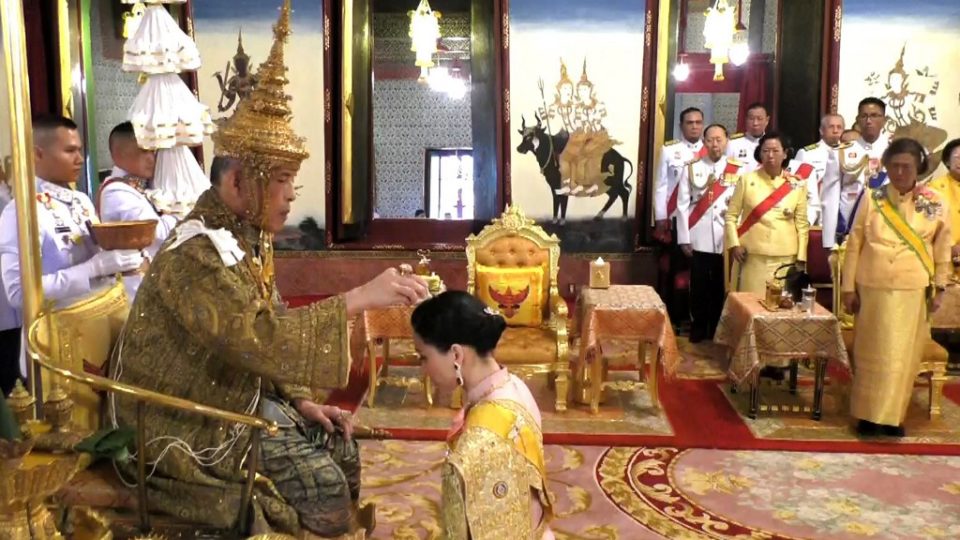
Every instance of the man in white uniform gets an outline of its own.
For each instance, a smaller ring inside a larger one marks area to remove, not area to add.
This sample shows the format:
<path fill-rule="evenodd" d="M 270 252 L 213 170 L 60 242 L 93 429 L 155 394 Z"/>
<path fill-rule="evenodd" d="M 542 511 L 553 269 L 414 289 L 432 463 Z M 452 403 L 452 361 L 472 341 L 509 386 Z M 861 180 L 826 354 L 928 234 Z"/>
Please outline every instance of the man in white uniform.
<path fill-rule="evenodd" d="M 886 182 L 886 174 L 881 165 L 881 158 L 889 143 L 889 137 L 882 133 L 885 122 L 885 113 L 886 105 L 879 98 L 869 97 L 859 102 L 857 119 L 860 136 L 855 142 L 840 144 L 837 153 L 837 159 L 829 161 L 825 172 L 821 194 L 823 237 L 823 247 L 830 250 L 837 242 L 842 242 L 846 235 L 856 209 L 862 201 L 860 196 L 865 186 L 878 187 Z"/>
<path fill-rule="evenodd" d="M 704 139 L 708 154 L 685 167 L 679 181 L 677 228 L 678 242 L 685 255 L 691 259 L 690 295 L 692 300 L 690 305 L 691 327 L 690 342 L 696 343 L 705 339 L 711 339 L 721 316 L 725 292 L 723 261 L 725 212 L 743 167 L 742 163 L 734 158 L 728 158 L 724 154 L 728 141 L 726 128 L 718 124 L 713 124 L 704 131 Z"/>
<path fill-rule="evenodd" d="M 819 130 L 821 137 L 819 142 L 809 145 L 798 151 L 795 160 L 810 164 L 815 168 L 808 182 L 808 217 L 811 225 L 820 225 L 821 213 L 821 201 L 820 192 L 828 162 L 832 159 L 837 160 L 836 152 L 844 130 L 844 119 L 839 114 L 827 114 L 822 117 Z"/>
<path fill-rule="evenodd" d="M 37 213 L 41 254 L 42 286 L 45 299 L 63 305 L 109 282 L 109 276 L 139 268 L 144 259 L 137 250 L 102 251 L 94 245 L 87 223 L 97 223 L 95 210 L 89 198 L 81 192 L 71 189 L 70 184 L 76 182 L 83 167 L 83 152 L 76 124 L 67 118 L 42 116 L 33 119 L 37 202 Z M 22 296 L 18 239 L 17 235 L 18 221 L 16 203 L 10 203 L 0 215 L 0 266 L 5 295 L 11 306 L 18 310 L 22 309 Z"/>
<path fill-rule="evenodd" d="M 655 238 L 666 244 L 671 242 L 671 220 L 676 214 L 678 193 L 677 189 L 678 179 L 685 165 L 705 154 L 702 138 L 704 117 L 701 110 L 691 106 L 680 113 L 680 124 L 682 139 L 675 139 L 666 142 L 661 150 L 655 194 L 655 217 L 656 225 Z"/>
<path fill-rule="evenodd" d="M 127 121 L 116 126 L 112 131 L 109 138 L 109 146 L 114 165 L 111 175 L 101 186 L 97 198 L 97 206 L 101 221 L 108 222 L 151 220 L 158 221 L 154 243 L 144 251 L 151 260 L 156 255 L 161 245 L 179 221 L 175 216 L 158 211 L 148 198 L 146 192 L 153 177 L 155 165 L 155 155 L 153 151 L 141 149 L 137 142 L 132 124 Z M 143 276 L 138 275 L 124 276 L 124 282 L 131 301 L 135 295 Z"/>
<path fill-rule="evenodd" d="M 16 381 L 21 377 L 20 354 L 21 326 L 18 314 L 10 305 L 5 295 L 0 294 L 0 392 L 4 396 L 8 396 L 15 386 Z M 0 213 L 12 201 L 12 190 L 4 178 L 0 183 Z"/>
<path fill-rule="evenodd" d="M 761 137 L 765 134 L 769 124 L 770 116 L 767 107 L 760 103 L 753 103 L 747 108 L 745 121 L 746 127 L 746 133 L 737 133 L 731 136 L 726 149 L 726 156 L 735 158 L 744 164 L 742 174 L 746 174 L 759 168 L 759 164 L 754 157 L 755 151 Z"/>

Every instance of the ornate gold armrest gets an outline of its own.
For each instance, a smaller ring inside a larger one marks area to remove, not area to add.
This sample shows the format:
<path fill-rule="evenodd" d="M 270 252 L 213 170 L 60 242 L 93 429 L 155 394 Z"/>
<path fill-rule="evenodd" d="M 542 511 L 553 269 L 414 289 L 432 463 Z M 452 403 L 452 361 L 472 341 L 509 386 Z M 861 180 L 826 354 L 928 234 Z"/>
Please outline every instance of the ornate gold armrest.
<path fill-rule="evenodd" d="M 28 332 L 28 353 L 35 362 L 45 369 L 55 374 L 81 383 L 99 390 L 130 396 L 139 401 L 197 414 L 231 423 L 238 423 L 262 430 L 273 437 L 278 431 L 277 425 L 257 417 L 223 410 L 175 397 L 169 396 L 103 377 L 85 373 L 79 373 L 54 365 L 50 358 L 50 352 L 40 344 L 37 335 L 41 324 L 46 324 L 45 316 L 37 317 Z"/>

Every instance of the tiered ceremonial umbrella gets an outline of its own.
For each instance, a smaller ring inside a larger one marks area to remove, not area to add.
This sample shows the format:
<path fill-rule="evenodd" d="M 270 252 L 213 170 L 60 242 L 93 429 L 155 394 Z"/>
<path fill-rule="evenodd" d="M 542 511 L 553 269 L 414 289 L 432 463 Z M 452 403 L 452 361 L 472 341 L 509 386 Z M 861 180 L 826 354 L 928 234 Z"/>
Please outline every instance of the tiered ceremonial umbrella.
<path fill-rule="evenodd" d="M 211 184 L 188 147 L 202 144 L 204 136 L 213 134 L 214 126 L 207 107 L 200 103 L 181 78 L 180 72 L 198 70 L 202 62 L 196 44 L 180 27 L 168 12 L 165 4 L 185 3 L 185 0 L 140 0 L 148 6 L 134 34 L 128 38 L 124 46 L 123 70 L 143 74 L 144 83 L 128 114 L 139 144 L 143 148 L 158 151 L 153 188 L 147 194 L 159 209 L 183 216 L 190 210 L 198 197 Z M 137 0 L 121 0 L 126 4 L 136 4 Z"/>

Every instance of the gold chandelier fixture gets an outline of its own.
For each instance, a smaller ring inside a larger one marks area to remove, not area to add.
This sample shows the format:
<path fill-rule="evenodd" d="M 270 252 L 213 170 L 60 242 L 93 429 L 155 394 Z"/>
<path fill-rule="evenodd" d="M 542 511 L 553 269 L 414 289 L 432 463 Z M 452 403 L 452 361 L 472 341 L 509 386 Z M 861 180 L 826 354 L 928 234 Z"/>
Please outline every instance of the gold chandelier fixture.
<path fill-rule="evenodd" d="M 427 68 L 434 67 L 433 56 L 437 51 L 437 44 L 440 37 L 439 19 L 442 13 L 432 10 L 428 0 L 421 0 L 416 10 L 407 12 L 411 19 L 410 23 L 409 34 L 412 40 L 411 51 L 416 52 L 416 60 L 415 65 L 421 68 L 420 82 L 425 81 L 427 76 Z"/>
<path fill-rule="evenodd" d="M 749 50 L 745 40 L 746 28 L 742 21 L 742 0 L 739 1 L 736 9 L 729 5 L 728 0 L 715 0 L 711 6 L 705 11 L 706 20 L 703 33 L 705 40 L 705 47 L 711 51 L 710 63 L 714 65 L 714 81 L 724 81 L 723 64 L 732 61 L 736 66 L 745 63 L 749 54 Z"/>

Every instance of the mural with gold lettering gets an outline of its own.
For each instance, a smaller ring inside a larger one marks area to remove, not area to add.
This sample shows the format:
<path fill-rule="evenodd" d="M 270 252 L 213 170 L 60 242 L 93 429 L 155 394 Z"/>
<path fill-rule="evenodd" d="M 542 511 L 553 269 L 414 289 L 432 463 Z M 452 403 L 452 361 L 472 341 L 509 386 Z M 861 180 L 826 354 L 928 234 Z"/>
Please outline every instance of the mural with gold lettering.
<path fill-rule="evenodd" d="M 960 57 L 960 36 L 956 30 L 960 25 L 960 3 L 952 0 L 916 0 L 912 2 L 882 3 L 882 7 L 872 0 L 844 0 L 840 56 L 839 111 L 851 126 L 855 121 L 857 104 L 862 97 L 873 96 L 882 99 L 887 105 L 885 131 L 895 137 L 908 136 L 919 140 L 931 154 L 932 170 L 939 166 L 942 148 L 947 141 L 960 136 L 960 74 L 956 67 Z"/>

